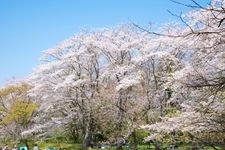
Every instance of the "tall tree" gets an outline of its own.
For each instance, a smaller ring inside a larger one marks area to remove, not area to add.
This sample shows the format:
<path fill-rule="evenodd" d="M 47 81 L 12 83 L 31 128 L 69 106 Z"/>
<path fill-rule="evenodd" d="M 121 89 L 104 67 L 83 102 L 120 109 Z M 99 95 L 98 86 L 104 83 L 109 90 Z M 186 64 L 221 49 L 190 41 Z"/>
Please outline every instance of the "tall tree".
<path fill-rule="evenodd" d="M 21 140 L 25 138 L 22 134 L 22 132 L 30 128 L 33 123 L 33 121 L 32 120 L 34 116 L 37 109 L 38 105 L 30 99 L 28 95 L 28 91 L 31 87 L 31 86 L 25 83 L 19 83 L 21 84 L 16 84 L 7 86 L 1 89 L 0 90 L 0 112 L 1 116 L 0 119 L 0 123 L 1 137 L 7 139 L 7 138 L 15 140 Z"/>
<path fill-rule="evenodd" d="M 195 140 L 199 141 L 198 132 L 207 133 L 213 133 L 219 135 L 224 132 L 224 127 L 225 123 L 223 118 L 225 109 L 224 96 L 224 72 L 225 68 L 224 64 L 224 49 L 223 51 L 224 44 L 223 39 L 224 30 L 223 19 L 225 14 L 223 9 L 224 1 L 218 0 L 213 0 L 208 7 L 203 7 L 193 0 L 194 5 L 186 5 L 186 6 L 199 9 L 177 17 L 179 17 L 184 25 L 181 25 L 172 32 L 165 32 L 162 34 L 165 38 L 173 40 L 173 42 L 176 47 L 183 56 L 181 60 L 184 62 L 184 67 L 174 72 L 172 80 L 168 83 L 173 88 L 174 92 L 171 98 L 171 101 L 177 101 L 182 111 L 182 113 L 178 116 L 170 118 L 164 118 L 162 122 L 150 126 L 150 128 L 157 131 L 157 133 L 168 133 L 176 131 L 184 131 L 196 136 Z M 210 142 L 205 144 L 213 145 Z M 183 31 L 179 30 L 183 28 Z M 203 136 L 203 142 L 205 142 Z M 155 137 L 153 134 L 152 138 Z"/>

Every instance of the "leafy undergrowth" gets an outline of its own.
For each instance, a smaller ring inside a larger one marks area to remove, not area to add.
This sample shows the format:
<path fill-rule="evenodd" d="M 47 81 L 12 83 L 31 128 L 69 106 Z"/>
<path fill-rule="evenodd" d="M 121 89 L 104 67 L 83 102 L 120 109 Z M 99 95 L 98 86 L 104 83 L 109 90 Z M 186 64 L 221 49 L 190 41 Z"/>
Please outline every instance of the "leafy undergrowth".
<path fill-rule="evenodd" d="M 65 148 L 67 150 L 80 150 L 81 148 L 81 144 L 77 144 L 63 143 L 40 143 L 38 144 L 40 149 L 41 150 L 46 150 L 46 148 L 54 148 L 59 149 L 60 148 L 64 149 Z"/>
<path fill-rule="evenodd" d="M 81 148 L 81 144 L 76 144 L 60 143 L 39 143 L 39 146 L 40 150 L 46 150 L 47 147 L 52 148 L 57 148 L 55 149 L 61 148 L 65 148 L 67 150 L 80 150 Z M 151 150 L 155 149 L 153 145 L 139 145 L 138 148 L 138 150 Z M 185 145 L 181 146 L 180 144 L 179 149 L 180 150 L 191 150 L 192 148 L 192 146 L 190 145 Z M 204 150 L 215 150 L 212 147 L 206 146 L 205 145 Z M 224 146 L 217 146 L 215 147 L 219 150 L 224 150 L 225 148 Z M 105 150 L 115 150 L 115 147 L 110 147 L 112 148 L 105 148 Z M 88 150 L 101 150 L 101 148 L 91 148 Z M 123 150 L 129 150 L 132 148 L 127 147 L 123 147 Z M 198 149 L 201 149 L 199 146 Z"/>

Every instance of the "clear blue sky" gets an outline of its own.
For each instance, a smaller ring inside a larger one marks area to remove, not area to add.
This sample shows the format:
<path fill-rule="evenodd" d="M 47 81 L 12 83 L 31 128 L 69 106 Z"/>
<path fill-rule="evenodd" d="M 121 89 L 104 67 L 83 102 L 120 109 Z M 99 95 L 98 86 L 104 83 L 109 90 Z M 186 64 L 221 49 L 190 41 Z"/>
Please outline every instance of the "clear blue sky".
<path fill-rule="evenodd" d="M 94 28 L 109 27 L 124 23 L 129 23 L 131 20 L 141 25 L 145 25 L 151 22 L 158 24 L 165 23 L 175 18 L 166 11 L 170 10 L 177 13 L 188 10 L 186 8 L 173 3 L 168 0 L 0 0 L 0 85 L 4 84 L 5 80 L 15 77 L 21 78 L 25 77 L 31 73 L 33 68 L 39 63 L 39 58 L 41 54 L 41 51 L 52 47 L 61 41 L 77 33 L 84 28 Z M 180 1 L 190 3 L 190 0 L 178 0 Z M 196 1 L 204 2 L 209 0 L 198 0 Z"/>

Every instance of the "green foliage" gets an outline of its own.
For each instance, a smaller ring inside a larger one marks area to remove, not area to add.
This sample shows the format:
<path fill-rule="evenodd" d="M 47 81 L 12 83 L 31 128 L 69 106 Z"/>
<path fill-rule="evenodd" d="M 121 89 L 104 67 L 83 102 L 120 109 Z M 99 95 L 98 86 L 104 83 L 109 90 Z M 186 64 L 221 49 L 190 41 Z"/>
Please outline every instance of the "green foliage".
<path fill-rule="evenodd" d="M 58 142 L 53 142 L 37 141 L 33 142 L 35 141 L 32 139 L 28 139 L 27 141 L 30 148 L 32 149 L 35 143 L 38 144 L 39 149 L 44 150 L 48 147 L 55 148 L 65 148 L 68 150 L 80 150 L 81 148 L 81 144 L 74 144 L 67 142 L 60 141 Z M 177 143 L 179 150 L 185 150 L 192 149 L 193 144 L 189 142 L 185 143 Z M 152 144 L 139 144 L 138 146 L 138 150 L 150 150 L 155 149 L 154 145 Z M 6 142 L 0 141 L 0 143 L 4 144 L 8 143 L 10 147 L 13 147 L 14 144 L 17 144 L 17 146 L 25 146 L 25 141 L 21 141 L 20 143 L 16 143 L 12 141 L 4 141 Z M 166 143 L 166 141 L 165 141 L 161 143 L 161 148 L 164 149 L 168 148 L 170 144 L 174 145 L 176 143 Z M 204 147 L 205 149 L 206 150 L 215 150 L 211 147 L 203 144 L 197 144 L 197 147 Z M 214 146 L 219 150 L 224 150 L 225 148 L 225 146 L 223 145 L 216 145 L 218 146 Z M 107 150 L 116 150 L 116 147 L 114 146 L 111 147 L 106 149 Z M 130 147 L 124 146 L 123 145 L 123 150 L 130 150 Z M 98 148 L 89 148 L 89 150 L 101 150 Z M 139 131 L 137 132 L 142 132 L 140 131 Z M 64 138 L 66 138 L 65 136 Z M 166 138 L 168 138 L 167 136 Z"/>
<path fill-rule="evenodd" d="M 54 148 L 58 148 L 56 149 L 61 148 L 66 148 L 68 150 L 80 150 L 81 148 L 81 144 L 74 144 L 61 142 L 59 143 L 49 143 L 41 142 L 39 143 L 38 144 L 38 145 L 41 150 L 45 150 L 47 147 L 51 148 L 49 147 Z"/>
<path fill-rule="evenodd" d="M 13 122 L 15 122 L 20 125 L 23 126 L 25 126 L 29 121 L 32 115 L 36 110 L 38 106 L 37 104 L 32 102 L 28 102 L 25 100 L 16 100 L 9 109 L 9 111 L 8 113 L 3 119 L 4 124 L 9 124 Z"/>
<path fill-rule="evenodd" d="M 101 141 L 104 141 L 108 140 L 107 137 L 102 134 L 98 133 L 93 135 L 94 141 L 94 143 L 97 143 Z"/>
<path fill-rule="evenodd" d="M 135 140 L 133 135 L 134 133 L 135 135 L 135 136 L 137 144 L 144 144 L 144 137 L 145 139 L 148 135 L 149 137 L 149 131 L 147 131 L 143 129 L 134 129 L 133 134 L 132 133 L 128 138 L 128 142 L 132 144 L 132 143 L 136 142 L 133 140 Z"/>
<path fill-rule="evenodd" d="M 65 132 L 61 129 L 56 129 L 48 135 L 45 139 L 44 141 L 47 143 L 70 143 L 70 141 L 71 141 L 69 136 L 68 136 L 66 132 Z"/>
<path fill-rule="evenodd" d="M 176 107 L 168 107 L 164 109 L 164 112 L 165 116 L 172 117 L 180 115 L 181 111 L 180 113 L 180 109 L 179 111 Z"/>
<path fill-rule="evenodd" d="M 20 84 L 22 85 L 15 86 L 11 86 L 1 89 L 0 90 L 1 103 L 0 108 L 0 112 L 2 115 L 0 124 L 7 125 L 15 122 L 17 124 L 24 126 L 28 123 L 32 115 L 36 110 L 38 106 L 36 103 L 30 101 L 27 96 L 27 92 L 30 88 L 31 87 L 27 84 Z"/>
<path fill-rule="evenodd" d="M 0 89 L 0 95 L 1 97 L 5 97 L 13 93 L 19 95 L 27 91 L 31 88 L 31 86 L 27 84 L 22 84 L 18 86 L 9 86 L 5 88 Z"/>
<path fill-rule="evenodd" d="M 16 140 L 21 140 L 21 131 L 22 131 L 28 127 L 32 123 L 31 120 L 35 113 L 38 107 L 38 104 L 32 101 L 31 100 L 27 94 L 28 90 L 32 87 L 30 85 L 26 84 L 17 84 L 19 85 L 10 86 L 0 89 L 0 128 L 4 129 L 6 128 L 8 129 L 3 131 L 5 131 L 4 135 L 5 134 L 3 138 L 10 138 Z"/>

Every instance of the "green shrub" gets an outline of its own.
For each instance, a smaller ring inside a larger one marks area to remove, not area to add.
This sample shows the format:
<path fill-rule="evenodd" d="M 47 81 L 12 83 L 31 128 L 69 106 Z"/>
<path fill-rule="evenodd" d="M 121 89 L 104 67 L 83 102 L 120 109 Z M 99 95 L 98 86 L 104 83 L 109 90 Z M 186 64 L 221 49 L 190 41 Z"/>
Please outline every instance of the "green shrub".
<path fill-rule="evenodd" d="M 145 139 L 148 135 L 149 137 L 149 131 L 147 131 L 143 129 L 136 129 L 138 128 L 134 129 L 134 131 L 128 138 L 128 142 L 131 144 L 135 143 L 134 134 L 135 134 L 137 144 L 145 144 L 144 141 L 144 137 Z"/>

